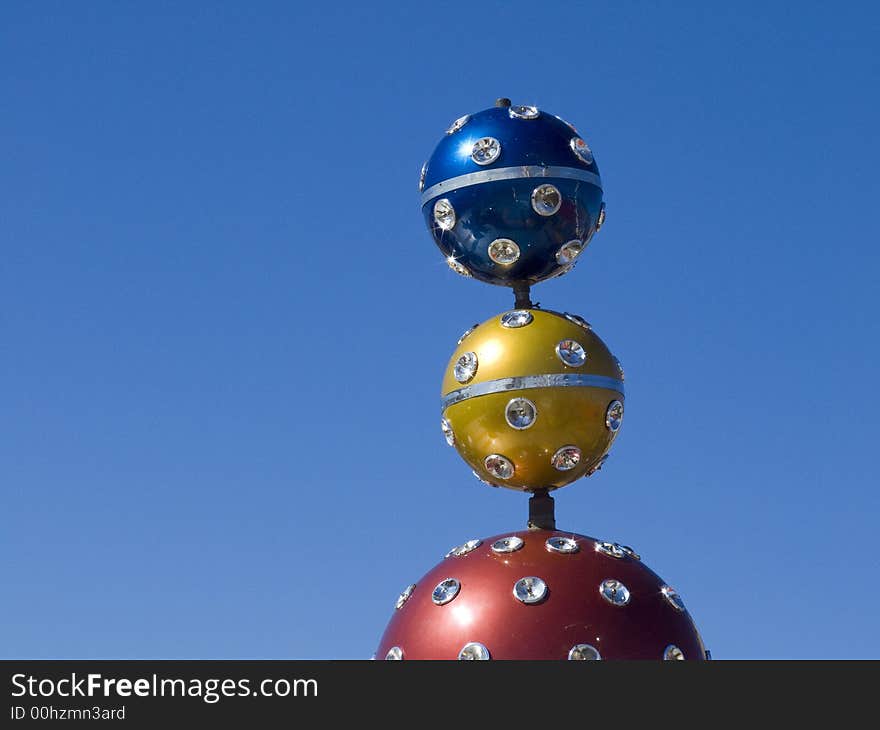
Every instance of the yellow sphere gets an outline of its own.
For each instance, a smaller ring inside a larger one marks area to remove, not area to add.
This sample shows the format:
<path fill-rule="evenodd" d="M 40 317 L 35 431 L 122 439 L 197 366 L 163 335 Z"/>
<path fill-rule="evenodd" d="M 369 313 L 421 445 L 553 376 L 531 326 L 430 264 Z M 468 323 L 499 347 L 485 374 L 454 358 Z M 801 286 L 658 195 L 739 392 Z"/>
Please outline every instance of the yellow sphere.
<path fill-rule="evenodd" d="M 474 327 L 462 337 L 445 371 L 442 386 L 442 427 L 447 439 L 481 479 L 493 485 L 529 492 L 541 488 L 557 489 L 599 469 L 620 427 L 623 416 L 623 373 L 618 361 L 582 317 L 537 309 L 522 309 L 506 312 Z"/>

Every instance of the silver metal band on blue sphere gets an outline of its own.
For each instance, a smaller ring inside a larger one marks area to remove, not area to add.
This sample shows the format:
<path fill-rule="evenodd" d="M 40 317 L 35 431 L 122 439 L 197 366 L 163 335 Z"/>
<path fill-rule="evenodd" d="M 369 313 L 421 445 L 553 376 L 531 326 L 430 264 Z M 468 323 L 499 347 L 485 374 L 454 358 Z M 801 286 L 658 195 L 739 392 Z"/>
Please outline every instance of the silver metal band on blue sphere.
<path fill-rule="evenodd" d="M 438 196 L 450 191 L 482 183 L 514 179 L 535 178 L 559 178 L 585 181 L 601 189 L 601 180 L 600 176 L 592 172 L 578 168 L 555 166 L 517 166 L 481 171 L 458 176 L 442 181 L 432 186 L 423 192 L 421 198 L 421 205 Z"/>
<path fill-rule="evenodd" d="M 596 375 L 570 374 L 564 373 L 526 376 L 504 378 L 475 384 L 454 390 L 441 398 L 441 410 L 445 411 L 449 406 L 471 398 L 508 391 L 550 387 L 584 387 L 601 388 L 614 391 L 624 396 L 624 381 L 609 377 Z"/>

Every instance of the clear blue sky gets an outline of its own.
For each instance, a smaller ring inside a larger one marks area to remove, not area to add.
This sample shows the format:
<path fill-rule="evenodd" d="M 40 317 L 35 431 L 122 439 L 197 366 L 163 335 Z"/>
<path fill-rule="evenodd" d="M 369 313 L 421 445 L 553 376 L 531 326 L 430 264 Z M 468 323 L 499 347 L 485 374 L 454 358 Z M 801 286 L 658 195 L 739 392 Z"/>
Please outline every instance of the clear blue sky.
<path fill-rule="evenodd" d="M 871 3 L 539 3 L 510 0 L 488 3 L 5 3 L 0 13 L 0 653 L 3 657 L 212 658 L 370 658 L 400 591 L 463 540 L 525 527 L 526 497 L 482 486 L 444 441 L 439 428 L 440 373 L 464 328 L 513 306 L 509 291 L 460 278 L 448 270 L 420 219 L 418 171 L 451 120 L 507 96 L 563 116 L 579 127 L 595 152 L 604 180 L 609 219 L 573 274 L 533 290 L 541 305 L 583 314 L 621 359 L 627 374 L 627 419 L 604 471 L 555 494 L 560 527 L 635 546 L 647 564 L 680 590 L 716 658 L 880 657 L 877 459 L 880 428 L 878 300 L 880 225 L 878 55 L 880 12 Z"/>

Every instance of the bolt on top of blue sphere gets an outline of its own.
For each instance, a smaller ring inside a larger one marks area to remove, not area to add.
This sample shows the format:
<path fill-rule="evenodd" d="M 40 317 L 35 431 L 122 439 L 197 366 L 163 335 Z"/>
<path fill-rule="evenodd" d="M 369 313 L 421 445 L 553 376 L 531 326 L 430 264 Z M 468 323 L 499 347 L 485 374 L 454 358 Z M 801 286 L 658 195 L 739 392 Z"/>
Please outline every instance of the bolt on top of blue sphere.
<path fill-rule="evenodd" d="M 446 257 L 449 267 L 460 275 L 503 286 L 528 286 L 569 272 L 605 219 L 601 179 L 593 153 L 574 126 L 557 116 L 531 106 L 512 105 L 508 99 L 499 99 L 494 107 L 454 120 L 422 169 L 419 185 L 423 215 L 435 242 Z"/>

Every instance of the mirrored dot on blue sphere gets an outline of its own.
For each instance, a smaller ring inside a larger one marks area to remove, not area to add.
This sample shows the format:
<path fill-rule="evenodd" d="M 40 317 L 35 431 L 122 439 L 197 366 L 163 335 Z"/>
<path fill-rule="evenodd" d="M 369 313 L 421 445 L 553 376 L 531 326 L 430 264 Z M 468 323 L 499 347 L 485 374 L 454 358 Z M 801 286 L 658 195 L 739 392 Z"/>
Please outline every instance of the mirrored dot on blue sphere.
<path fill-rule="evenodd" d="M 593 153 L 586 141 L 565 120 L 532 106 L 495 107 L 459 117 L 445 132 L 428 160 L 420 184 L 423 215 L 435 242 L 455 270 L 484 282 L 504 286 L 531 285 L 559 275 L 570 269 L 602 224 L 604 217 L 602 183 Z"/>

